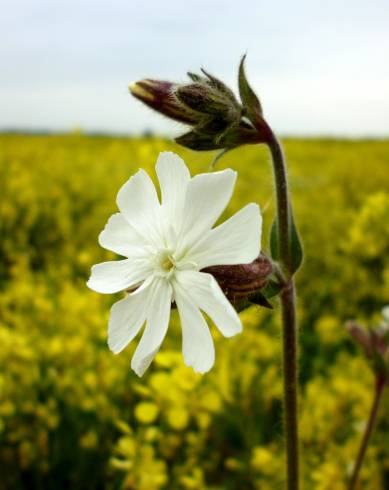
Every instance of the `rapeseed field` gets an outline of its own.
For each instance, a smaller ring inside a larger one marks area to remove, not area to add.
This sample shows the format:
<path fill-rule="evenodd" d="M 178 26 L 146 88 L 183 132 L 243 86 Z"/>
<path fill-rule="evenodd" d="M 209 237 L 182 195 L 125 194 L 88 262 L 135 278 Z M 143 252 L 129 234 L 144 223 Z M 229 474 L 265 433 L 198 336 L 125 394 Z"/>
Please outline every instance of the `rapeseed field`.
<path fill-rule="evenodd" d="M 273 302 L 275 312 L 254 306 L 242 313 L 244 333 L 226 341 L 213 329 L 216 346 L 216 363 L 211 372 L 201 377 L 182 363 L 180 326 L 175 314 L 165 342 L 154 363 L 141 380 L 129 369 L 133 345 L 115 357 L 105 344 L 109 306 L 120 297 L 99 295 L 85 287 L 91 265 L 116 257 L 100 248 L 96 238 L 115 208 L 115 196 L 120 186 L 141 166 L 154 176 L 154 164 L 160 151 L 173 150 L 183 157 L 193 173 L 207 171 L 213 154 L 190 152 L 164 139 L 88 136 L 76 133 L 56 136 L 0 135 L 0 490 L 124 489 L 137 490 L 271 490 L 283 487 L 281 340 L 277 300 Z M 305 262 L 297 277 L 300 330 L 301 432 L 304 488 L 308 490 L 345 490 L 371 404 L 374 378 L 364 358 L 348 336 L 344 324 L 350 317 L 372 323 L 380 321 L 380 309 L 389 302 L 389 141 L 296 140 L 285 140 L 295 212 L 305 249 Z M 269 229 L 274 213 L 271 169 L 265 148 L 243 147 L 231 152 L 219 162 L 220 168 L 231 167 L 239 171 L 236 189 L 225 218 L 253 200 L 261 204 L 265 230 Z M 389 487 L 389 395 L 387 390 L 361 475 L 360 489 L 383 490 Z M 267 233 L 262 244 L 267 249 Z"/>

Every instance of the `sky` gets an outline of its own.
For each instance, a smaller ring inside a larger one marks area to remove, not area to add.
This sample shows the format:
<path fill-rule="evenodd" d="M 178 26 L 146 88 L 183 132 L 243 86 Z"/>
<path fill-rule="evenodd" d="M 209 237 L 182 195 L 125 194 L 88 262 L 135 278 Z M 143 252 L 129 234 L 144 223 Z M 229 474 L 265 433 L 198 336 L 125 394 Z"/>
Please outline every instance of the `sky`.
<path fill-rule="evenodd" d="M 128 94 L 128 83 L 145 77 L 184 82 L 186 71 L 198 71 L 202 66 L 229 84 L 235 91 L 239 58 L 247 52 L 246 68 L 248 79 L 261 98 L 266 118 L 275 130 L 284 135 L 375 137 L 389 136 L 389 0 L 270 0 L 198 0 L 194 1 L 76 0 L 1 0 L 0 31 L 0 128 L 63 131 L 76 129 L 117 133 L 140 133 L 146 130 L 166 135 L 181 134 L 184 128 L 152 112 Z"/>

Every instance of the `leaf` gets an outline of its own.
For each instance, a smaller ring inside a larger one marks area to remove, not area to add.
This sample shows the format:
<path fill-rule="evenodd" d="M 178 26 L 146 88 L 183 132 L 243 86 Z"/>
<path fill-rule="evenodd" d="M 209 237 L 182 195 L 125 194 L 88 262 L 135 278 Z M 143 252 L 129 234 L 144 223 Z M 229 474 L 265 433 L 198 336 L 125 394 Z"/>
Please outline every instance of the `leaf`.
<path fill-rule="evenodd" d="M 239 87 L 239 91 L 242 103 L 247 114 L 247 116 L 254 125 L 255 127 L 258 123 L 258 120 L 262 118 L 263 113 L 261 104 L 257 96 L 249 84 L 246 77 L 244 66 L 246 55 L 244 55 L 241 60 L 239 68 L 239 75 L 238 79 Z"/>
<path fill-rule="evenodd" d="M 291 264 L 292 268 L 291 273 L 295 273 L 300 267 L 302 263 L 303 259 L 303 250 L 297 229 L 292 212 L 291 214 L 290 238 L 291 260 Z M 270 247 L 271 257 L 276 261 L 280 261 L 279 250 L 279 244 L 278 231 L 277 220 L 274 220 L 271 228 L 270 237 Z"/>
<path fill-rule="evenodd" d="M 303 259 L 303 250 L 299 235 L 295 223 L 293 215 L 291 213 L 291 241 L 290 239 L 291 247 L 292 271 L 294 273 L 299 269 L 302 263 Z"/>

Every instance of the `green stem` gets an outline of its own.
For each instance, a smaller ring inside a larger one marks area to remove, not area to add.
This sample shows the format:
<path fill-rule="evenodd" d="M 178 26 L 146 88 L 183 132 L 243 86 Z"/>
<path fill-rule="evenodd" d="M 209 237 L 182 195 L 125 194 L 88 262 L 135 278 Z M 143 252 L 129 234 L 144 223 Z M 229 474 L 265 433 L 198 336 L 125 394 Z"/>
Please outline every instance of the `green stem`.
<path fill-rule="evenodd" d="M 375 424 L 377 417 L 379 407 L 385 385 L 385 382 L 381 380 L 377 380 L 375 390 L 373 401 L 370 412 L 368 423 L 365 430 L 361 443 L 349 485 L 347 490 L 354 490 L 357 483 L 359 474 L 366 452 Z"/>
<path fill-rule="evenodd" d="M 286 442 L 287 490 L 299 490 L 299 455 L 298 432 L 297 376 L 298 366 L 297 348 L 298 344 L 298 335 L 296 319 L 295 296 L 295 290 L 291 258 L 290 230 L 291 224 L 291 205 L 289 197 L 286 167 L 281 145 L 269 127 L 266 124 L 269 136 L 268 145 L 272 156 L 277 206 L 277 221 L 279 241 L 279 255 L 282 268 L 286 275 L 286 283 L 280 295 L 282 314 L 283 336 L 284 415 L 285 436 Z"/>

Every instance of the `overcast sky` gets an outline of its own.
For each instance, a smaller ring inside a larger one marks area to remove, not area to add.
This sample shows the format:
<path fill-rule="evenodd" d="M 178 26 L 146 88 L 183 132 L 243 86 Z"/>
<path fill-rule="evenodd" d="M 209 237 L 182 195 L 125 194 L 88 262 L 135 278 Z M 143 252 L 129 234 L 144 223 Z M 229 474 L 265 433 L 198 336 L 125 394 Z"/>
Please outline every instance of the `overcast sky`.
<path fill-rule="evenodd" d="M 199 0 L 193 1 L 163 0 L 66 0 L 0 0 L 0 128 L 19 128 L 67 130 L 77 127 L 113 132 L 139 132 L 148 129 L 165 134 L 178 134 L 182 128 L 153 113 L 127 94 L 128 82 L 147 77 L 184 81 L 186 70 L 196 71 L 203 66 L 235 88 L 237 67 L 241 54 L 247 52 L 247 71 L 249 79 L 260 95 L 267 119 L 282 134 L 389 136 L 389 0 L 383 0 L 236 0 Z"/>

